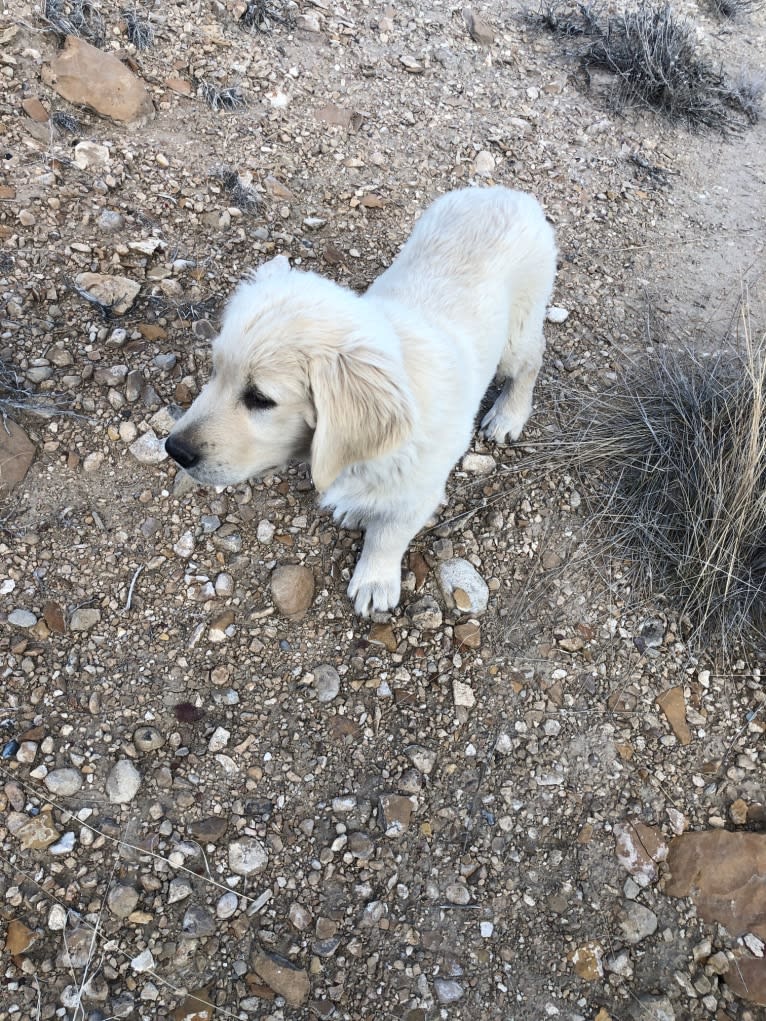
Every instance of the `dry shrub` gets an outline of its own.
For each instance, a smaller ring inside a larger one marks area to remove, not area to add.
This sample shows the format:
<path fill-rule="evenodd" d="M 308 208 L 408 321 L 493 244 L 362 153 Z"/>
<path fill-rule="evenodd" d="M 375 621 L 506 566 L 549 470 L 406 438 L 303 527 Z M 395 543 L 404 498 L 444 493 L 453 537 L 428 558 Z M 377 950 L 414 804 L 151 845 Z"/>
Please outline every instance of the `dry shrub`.
<path fill-rule="evenodd" d="M 270 32 L 275 24 L 281 24 L 291 28 L 294 21 L 291 11 L 286 4 L 277 0 L 249 0 L 239 20 L 243 27 L 265 33 Z"/>
<path fill-rule="evenodd" d="M 124 9 L 121 13 L 121 17 L 125 23 L 128 40 L 135 46 L 137 50 L 144 50 L 148 48 L 152 45 L 154 38 L 154 32 L 151 24 L 148 19 L 139 15 L 136 10 Z"/>
<path fill-rule="evenodd" d="M 537 19 L 542 26 L 556 33 L 590 40 L 581 46 L 578 56 L 581 69 L 590 87 L 592 71 L 602 71 L 612 76 L 607 87 L 607 100 L 611 108 L 620 111 L 630 104 L 657 110 L 674 123 L 682 123 L 694 130 L 713 130 L 725 134 L 740 129 L 758 119 L 758 102 L 751 89 L 731 84 L 722 70 L 700 52 L 693 23 L 675 13 L 668 4 L 655 5 L 647 2 L 621 14 L 602 17 L 597 8 L 587 5 L 569 8 L 556 3 L 544 7 Z"/>
<path fill-rule="evenodd" d="M 86 0 L 44 0 L 42 7 L 42 18 L 61 38 L 70 35 L 79 37 L 100 48 L 105 40 L 104 22 L 97 4 Z"/>
<path fill-rule="evenodd" d="M 198 86 L 200 95 L 209 106 L 215 111 L 225 111 L 229 112 L 246 107 L 247 103 L 246 97 L 238 87 L 222 87 L 202 79 Z"/>
<path fill-rule="evenodd" d="M 766 338 L 754 344 L 748 329 L 740 350 L 729 347 L 708 357 L 689 349 L 675 351 L 662 347 L 629 365 L 606 391 L 577 395 L 565 413 L 571 419 L 565 453 L 595 493 L 595 528 L 609 554 L 633 565 L 639 594 L 663 594 L 687 622 L 692 640 L 702 646 L 712 643 L 726 652 L 746 641 L 762 648 L 766 646 Z"/>

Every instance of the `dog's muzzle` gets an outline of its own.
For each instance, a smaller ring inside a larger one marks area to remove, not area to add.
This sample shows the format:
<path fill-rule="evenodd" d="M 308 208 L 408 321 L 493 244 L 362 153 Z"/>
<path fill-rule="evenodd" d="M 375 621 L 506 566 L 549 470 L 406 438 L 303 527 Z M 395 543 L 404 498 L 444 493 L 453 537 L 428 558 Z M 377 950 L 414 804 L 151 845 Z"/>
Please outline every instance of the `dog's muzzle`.
<path fill-rule="evenodd" d="M 172 434 L 165 440 L 165 448 L 167 452 L 183 469 L 188 470 L 192 468 L 198 464 L 200 460 L 200 454 L 194 447 L 189 444 L 180 436 L 173 436 Z"/>

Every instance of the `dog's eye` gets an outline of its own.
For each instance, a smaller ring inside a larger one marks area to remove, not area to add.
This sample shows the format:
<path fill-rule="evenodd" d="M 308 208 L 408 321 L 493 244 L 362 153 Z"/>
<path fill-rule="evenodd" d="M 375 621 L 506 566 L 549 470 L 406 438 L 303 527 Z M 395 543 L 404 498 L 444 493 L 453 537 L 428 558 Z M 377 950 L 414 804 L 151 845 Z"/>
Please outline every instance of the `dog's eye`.
<path fill-rule="evenodd" d="M 275 406 L 276 402 L 262 393 L 256 386 L 250 386 L 242 393 L 242 400 L 246 408 L 251 411 L 264 410 Z"/>

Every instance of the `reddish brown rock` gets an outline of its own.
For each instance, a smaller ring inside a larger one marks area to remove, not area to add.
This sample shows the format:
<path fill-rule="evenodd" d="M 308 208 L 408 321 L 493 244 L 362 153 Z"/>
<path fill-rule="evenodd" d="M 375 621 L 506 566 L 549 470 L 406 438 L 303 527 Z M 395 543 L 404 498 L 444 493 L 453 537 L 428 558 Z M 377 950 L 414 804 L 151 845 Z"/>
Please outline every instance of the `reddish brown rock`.
<path fill-rule="evenodd" d="M 766 1006 L 766 958 L 757 958 L 743 952 L 736 954 L 736 962 L 725 975 L 725 982 L 731 991 L 749 1003 Z"/>
<path fill-rule="evenodd" d="M 686 721 L 686 706 L 682 687 L 680 685 L 667 690 L 657 697 L 657 704 L 666 717 L 678 741 L 683 745 L 688 745 L 691 740 L 691 733 Z"/>
<path fill-rule="evenodd" d="M 142 82 L 112 54 L 105 52 L 74 36 L 67 36 L 63 47 L 49 64 L 42 68 L 42 80 L 68 101 L 118 122 L 128 123 L 154 115 L 154 107 L 150 96 Z"/>
<path fill-rule="evenodd" d="M 4 422 L 0 422 L 0 499 L 5 498 L 12 491 L 14 487 L 24 479 L 33 461 L 35 452 L 35 446 L 20 427 L 7 418 Z"/>
<path fill-rule="evenodd" d="M 735 937 L 751 932 L 766 939 L 766 834 L 713 830 L 702 832 L 682 834 L 671 841 L 668 857 L 669 878 L 665 885 L 665 894 L 677 897 L 691 897 L 701 918 L 708 923 L 719 922 Z"/>

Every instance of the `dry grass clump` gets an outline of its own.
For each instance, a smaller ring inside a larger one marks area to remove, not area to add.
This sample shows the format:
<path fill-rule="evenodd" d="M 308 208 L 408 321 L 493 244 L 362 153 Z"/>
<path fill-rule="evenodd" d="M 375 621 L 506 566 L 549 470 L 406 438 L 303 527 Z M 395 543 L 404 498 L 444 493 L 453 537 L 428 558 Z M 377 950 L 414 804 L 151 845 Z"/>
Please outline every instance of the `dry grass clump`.
<path fill-rule="evenodd" d="M 229 167 L 223 166 L 213 169 L 211 176 L 222 183 L 228 192 L 233 205 L 247 213 L 253 213 L 261 209 L 263 205 L 263 200 L 257 191 L 249 185 L 242 181 L 238 174 Z"/>
<path fill-rule="evenodd" d="M 42 11 L 42 19 L 62 38 L 68 35 L 77 36 L 98 47 L 102 46 L 105 40 L 104 22 L 97 5 L 89 0 L 43 0 Z"/>
<path fill-rule="evenodd" d="M 239 20 L 243 27 L 265 33 L 271 31 L 274 24 L 279 24 L 291 26 L 294 20 L 290 11 L 286 9 L 285 5 L 274 0 L 249 0 Z"/>
<path fill-rule="evenodd" d="M 728 349 L 707 357 L 688 349 L 679 352 L 663 348 L 630 365 L 607 391 L 577 398 L 566 450 L 573 457 L 578 472 L 596 488 L 596 525 L 609 553 L 634 565 L 639 591 L 665 595 L 688 622 L 692 638 L 702 646 L 711 642 L 727 651 L 746 641 L 766 647 L 766 335 L 755 345 L 747 335 L 742 351 Z"/>
<path fill-rule="evenodd" d="M 31 389 L 17 373 L 11 365 L 0 359 L 0 429 L 7 415 L 15 410 L 46 417 L 57 415 L 73 415 L 69 407 L 69 400 L 65 395 L 49 391 L 41 394 Z"/>
<path fill-rule="evenodd" d="M 247 99 L 238 87 L 222 87 L 202 79 L 198 85 L 199 94 L 214 111 L 225 111 L 230 112 L 247 106 Z"/>
<path fill-rule="evenodd" d="M 755 12 L 762 10 L 766 5 L 766 0 L 711 0 L 713 8 L 718 14 L 727 19 L 733 20 L 750 15 Z"/>
<path fill-rule="evenodd" d="M 135 46 L 137 50 L 144 50 L 148 48 L 152 45 L 154 38 L 154 31 L 151 24 L 148 19 L 140 16 L 135 10 L 124 9 L 120 14 L 126 26 L 126 31 L 129 42 Z"/>
<path fill-rule="evenodd" d="M 700 52 L 693 23 L 675 13 L 669 5 L 646 2 L 621 14 L 602 16 L 596 7 L 582 4 L 573 10 L 556 3 L 545 5 L 539 16 L 539 23 L 547 29 L 568 36 L 579 36 L 591 40 L 579 50 L 579 64 L 590 86 L 592 71 L 602 71 L 612 76 L 606 92 L 609 105 L 619 111 L 632 104 L 658 110 L 672 122 L 682 123 L 694 130 L 714 130 L 723 134 L 740 129 L 758 118 L 758 104 L 729 82 L 723 71 Z"/>

